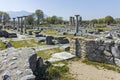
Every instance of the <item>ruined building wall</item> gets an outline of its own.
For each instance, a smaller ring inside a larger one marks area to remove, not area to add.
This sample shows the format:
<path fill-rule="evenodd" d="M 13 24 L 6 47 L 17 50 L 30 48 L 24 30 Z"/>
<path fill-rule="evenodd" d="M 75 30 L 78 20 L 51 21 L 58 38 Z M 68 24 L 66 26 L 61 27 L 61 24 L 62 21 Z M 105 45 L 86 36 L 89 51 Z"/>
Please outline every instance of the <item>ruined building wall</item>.
<path fill-rule="evenodd" d="M 79 41 L 80 42 L 76 44 L 76 39 L 72 40 L 71 40 L 72 42 L 70 43 L 71 47 L 70 45 L 71 49 L 70 50 L 73 55 L 74 53 L 77 57 L 77 53 L 78 54 L 82 55 L 79 57 L 86 58 L 91 61 L 95 61 L 105 63 L 114 64 L 120 66 L 120 40 L 113 41 L 111 40 L 104 41 L 102 40 L 85 40 L 77 39 Z M 78 50 L 76 47 L 79 43 L 80 47 Z M 79 50 L 79 52 L 76 51 Z"/>

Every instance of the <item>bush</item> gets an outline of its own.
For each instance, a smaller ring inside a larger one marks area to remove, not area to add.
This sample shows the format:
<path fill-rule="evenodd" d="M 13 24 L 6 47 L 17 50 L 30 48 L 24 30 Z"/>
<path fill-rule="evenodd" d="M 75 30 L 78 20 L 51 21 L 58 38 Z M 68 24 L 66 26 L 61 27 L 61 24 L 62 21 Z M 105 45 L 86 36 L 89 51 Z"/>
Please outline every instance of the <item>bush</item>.
<path fill-rule="evenodd" d="M 101 28 L 96 29 L 99 31 L 97 32 L 104 32 L 104 30 L 105 29 Z"/>

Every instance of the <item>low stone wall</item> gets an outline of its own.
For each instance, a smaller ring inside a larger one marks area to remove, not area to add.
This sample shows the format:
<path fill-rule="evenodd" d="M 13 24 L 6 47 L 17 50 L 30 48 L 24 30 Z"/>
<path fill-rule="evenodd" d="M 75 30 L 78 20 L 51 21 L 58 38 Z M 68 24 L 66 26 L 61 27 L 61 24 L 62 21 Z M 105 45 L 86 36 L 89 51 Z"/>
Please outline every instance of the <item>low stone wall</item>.
<path fill-rule="evenodd" d="M 116 41 L 112 40 L 85 40 L 77 39 L 73 39 L 75 40 L 71 40 L 71 46 L 70 44 L 71 50 L 70 48 L 71 53 L 75 54 L 77 57 L 77 54 L 81 55 L 82 58 L 86 58 L 91 61 L 95 61 L 105 63 L 113 64 L 119 66 L 120 66 L 120 40 L 114 40 Z M 78 50 L 77 46 L 80 45 L 80 47 Z M 79 43 L 76 43 L 76 40 L 78 40 Z"/>

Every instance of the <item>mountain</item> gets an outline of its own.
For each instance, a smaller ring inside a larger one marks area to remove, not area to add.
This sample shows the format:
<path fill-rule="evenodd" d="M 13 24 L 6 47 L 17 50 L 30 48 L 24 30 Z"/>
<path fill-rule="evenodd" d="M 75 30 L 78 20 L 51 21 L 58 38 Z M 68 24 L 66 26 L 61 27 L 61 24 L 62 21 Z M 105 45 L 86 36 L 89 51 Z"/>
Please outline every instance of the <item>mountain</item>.
<path fill-rule="evenodd" d="M 10 15 L 11 19 L 14 18 L 22 16 L 27 16 L 31 14 L 32 14 L 32 12 L 24 11 L 8 11 L 7 13 Z M 45 14 L 44 15 L 45 18 L 49 16 Z M 34 12 L 33 11 L 33 13 L 34 13 Z"/>
<path fill-rule="evenodd" d="M 32 12 L 22 11 L 8 11 L 7 13 L 9 14 L 11 18 L 14 18 L 22 16 L 26 16 L 32 14 Z"/>

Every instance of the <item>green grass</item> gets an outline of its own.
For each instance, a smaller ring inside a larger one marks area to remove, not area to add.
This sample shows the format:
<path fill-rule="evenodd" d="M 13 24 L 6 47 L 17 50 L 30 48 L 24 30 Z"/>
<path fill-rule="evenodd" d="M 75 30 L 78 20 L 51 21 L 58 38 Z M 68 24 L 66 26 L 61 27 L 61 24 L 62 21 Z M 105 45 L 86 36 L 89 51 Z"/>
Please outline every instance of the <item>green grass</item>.
<path fill-rule="evenodd" d="M 106 24 L 95 24 L 96 27 L 101 27 L 102 26 L 106 27 Z"/>
<path fill-rule="evenodd" d="M 6 49 L 4 44 L 0 39 L 0 49 L 4 50 L 5 49 Z"/>
<path fill-rule="evenodd" d="M 63 51 L 58 48 L 54 48 L 52 49 L 51 49 L 39 51 L 37 53 L 38 56 L 44 58 L 42 59 L 47 59 L 51 57 L 51 55 L 58 52 L 62 52 Z"/>
<path fill-rule="evenodd" d="M 57 34 L 56 30 L 47 30 L 41 33 L 44 33 L 42 34 L 51 35 L 55 37 L 59 37 L 57 36 L 62 37 L 60 36 L 64 37 L 68 37 L 66 38 L 71 39 L 75 37 L 72 35 L 67 34 L 65 35 L 61 34 Z"/>
<path fill-rule="evenodd" d="M 94 30 L 105 31 L 109 30 L 109 28 L 105 28 L 107 27 L 103 28 L 87 28 L 87 30 Z"/>
<path fill-rule="evenodd" d="M 42 43 L 38 43 L 33 40 L 35 39 L 30 39 L 32 40 L 27 40 L 15 41 L 10 41 L 15 48 L 26 47 L 36 47 L 42 45 L 46 45 Z"/>
<path fill-rule="evenodd" d="M 56 66 L 58 67 L 54 66 L 51 65 L 47 70 L 47 76 L 48 80 L 50 79 L 55 80 L 73 80 L 75 79 L 71 78 L 71 75 L 70 77 L 68 73 L 69 71 L 69 67 L 66 65 L 62 66 L 64 67 L 60 67 Z"/>
<path fill-rule="evenodd" d="M 120 67 L 115 66 L 113 65 L 102 63 L 95 62 L 89 61 L 86 59 L 84 60 L 82 60 L 82 62 L 88 65 L 92 65 L 96 67 L 97 68 L 102 67 L 106 69 L 115 71 L 119 73 L 120 73 Z"/>
<path fill-rule="evenodd" d="M 47 30 L 43 32 L 44 34 L 55 35 L 56 34 L 56 30 Z"/>

